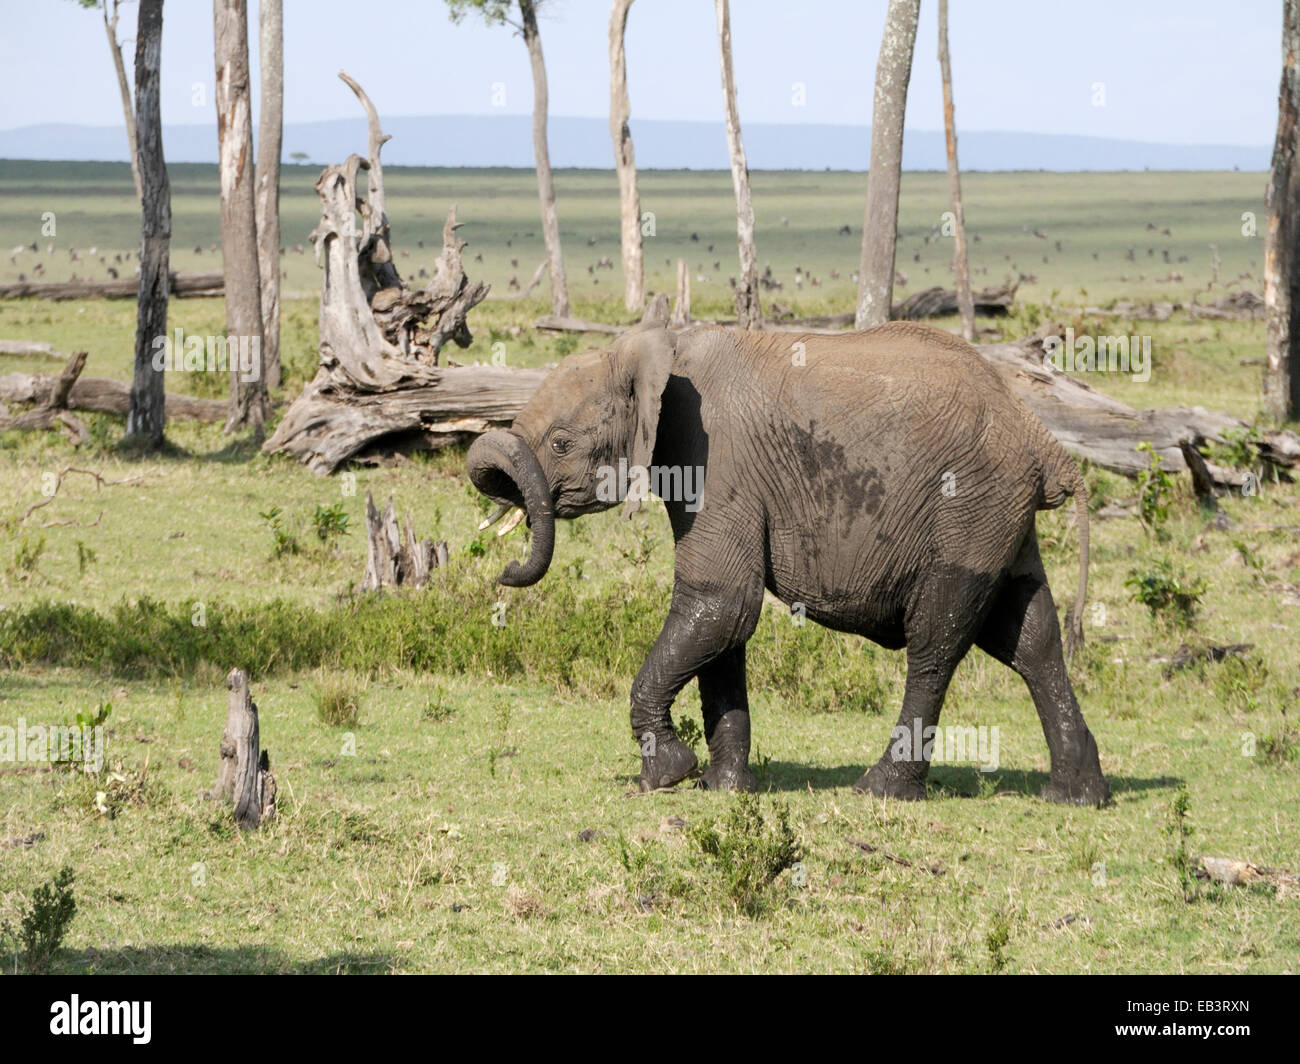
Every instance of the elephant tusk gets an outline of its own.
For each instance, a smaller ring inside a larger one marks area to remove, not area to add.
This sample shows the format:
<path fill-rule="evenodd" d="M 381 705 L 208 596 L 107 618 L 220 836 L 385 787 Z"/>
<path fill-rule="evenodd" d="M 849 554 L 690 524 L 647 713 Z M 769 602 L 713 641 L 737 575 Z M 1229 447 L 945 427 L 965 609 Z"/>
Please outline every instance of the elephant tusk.
<path fill-rule="evenodd" d="M 522 508 L 517 508 L 514 512 L 497 531 L 496 536 L 501 537 L 506 536 L 519 525 L 526 515 L 526 511 Z"/>
<path fill-rule="evenodd" d="M 501 504 L 490 516 L 482 521 L 478 526 L 478 531 L 482 531 L 494 524 L 504 516 L 511 508 L 509 504 Z"/>

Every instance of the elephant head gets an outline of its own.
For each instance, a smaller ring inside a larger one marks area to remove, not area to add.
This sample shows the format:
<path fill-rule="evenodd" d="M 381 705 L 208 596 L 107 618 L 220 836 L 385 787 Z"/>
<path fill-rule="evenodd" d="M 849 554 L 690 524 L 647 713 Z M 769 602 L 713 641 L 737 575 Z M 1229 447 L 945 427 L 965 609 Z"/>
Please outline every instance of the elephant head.
<path fill-rule="evenodd" d="M 467 453 L 467 472 L 476 489 L 501 504 L 524 507 L 533 535 L 530 553 L 525 562 L 511 561 L 497 580 L 507 586 L 528 586 L 540 580 L 550 565 L 554 544 L 554 517 L 569 518 L 610 508 L 618 499 L 598 490 L 602 469 L 616 467 L 621 457 L 631 466 L 649 467 L 654 449 L 662 399 L 672 368 L 676 342 L 659 321 L 636 326 L 620 336 L 608 350 L 571 354 L 548 376 L 508 430 L 492 430 L 480 436 Z M 625 503 L 625 518 L 637 510 L 640 499 L 630 496 Z"/>

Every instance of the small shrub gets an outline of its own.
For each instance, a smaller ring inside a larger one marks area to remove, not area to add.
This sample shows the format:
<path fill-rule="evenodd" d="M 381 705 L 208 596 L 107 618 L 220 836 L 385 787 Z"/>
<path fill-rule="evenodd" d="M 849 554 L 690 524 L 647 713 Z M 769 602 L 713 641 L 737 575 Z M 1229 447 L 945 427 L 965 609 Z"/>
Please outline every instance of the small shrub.
<path fill-rule="evenodd" d="M 676 734 L 679 739 L 694 750 L 698 748 L 699 743 L 704 737 L 703 730 L 694 718 L 687 718 L 680 719 L 675 728 Z"/>
<path fill-rule="evenodd" d="M 1131 589 L 1131 599 L 1147 607 L 1153 619 L 1161 619 L 1168 627 L 1187 628 L 1192 627 L 1202 597 L 1208 586 L 1203 579 L 1191 577 L 1187 572 L 1167 559 L 1162 559 L 1146 572 L 1133 571 L 1125 581 L 1125 586 Z"/>
<path fill-rule="evenodd" d="M 273 557 L 278 558 L 288 555 L 295 555 L 301 553 L 301 546 L 296 535 L 288 524 L 281 507 L 273 505 L 268 511 L 258 513 L 271 530 L 273 541 Z"/>
<path fill-rule="evenodd" d="M 324 723 L 332 727 L 354 727 L 360 720 L 360 689 L 358 684 L 346 675 L 335 673 L 321 673 L 314 696 L 318 718 Z"/>
<path fill-rule="evenodd" d="M 784 870 L 793 866 L 801 858 L 801 849 L 789 821 L 789 810 L 785 803 L 774 803 L 772 822 L 765 821 L 757 795 L 743 793 L 736 796 L 720 827 L 710 820 L 691 826 L 689 835 L 702 854 L 709 858 L 721 879 L 723 890 L 737 908 L 748 915 L 755 915 L 762 907 L 767 890 Z"/>
<path fill-rule="evenodd" d="M 1252 654 L 1247 656 L 1229 655 L 1218 666 L 1213 675 L 1212 685 L 1215 696 L 1226 707 L 1244 712 L 1252 712 L 1260 708 L 1264 690 L 1269 679 L 1269 670 L 1266 663 L 1259 655 Z"/>
<path fill-rule="evenodd" d="M 1008 960 L 1006 953 L 1010 940 L 1010 919 L 1005 911 L 999 909 L 993 915 L 990 927 L 985 937 L 985 944 L 989 954 L 989 974 L 998 974 L 1005 970 Z"/>
<path fill-rule="evenodd" d="M 47 974 L 62 944 L 77 908 L 72 887 L 76 875 L 70 867 L 64 866 L 52 880 L 36 888 L 16 930 L 7 922 L 0 926 L 0 939 L 10 942 L 15 959 L 15 975 L 20 966 L 26 974 Z"/>
<path fill-rule="evenodd" d="M 1138 479 L 1138 512 L 1140 521 L 1147 532 L 1162 540 L 1168 538 L 1168 533 L 1164 526 L 1169 514 L 1169 502 L 1174 489 L 1174 483 L 1168 472 L 1164 469 L 1162 460 L 1149 441 L 1138 445 L 1137 450 L 1146 454 L 1149 460 L 1148 468 L 1140 473 Z"/>
<path fill-rule="evenodd" d="M 327 544 L 333 539 L 348 535 L 348 515 L 342 502 L 338 502 L 327 507 L 317 504 L 312 520 L 314 530 L 317 537 L 322 543 Z"/>
<path fill-rule="evenodd" d="M 1190 798 L 1187 790 L 1183 787 L 1170 804 L 1168 819 L 1164 829 L 1171 842 L 1171 851 L 1169 859 L 1175 870 L 1183 893 L 1184 900 L 1189 902 L 1193 900 L 1197 886 L 1194 863 L 1189 853 L 1187 844 L 1193 830 L 1187 821 L 1190 807 Z"/>

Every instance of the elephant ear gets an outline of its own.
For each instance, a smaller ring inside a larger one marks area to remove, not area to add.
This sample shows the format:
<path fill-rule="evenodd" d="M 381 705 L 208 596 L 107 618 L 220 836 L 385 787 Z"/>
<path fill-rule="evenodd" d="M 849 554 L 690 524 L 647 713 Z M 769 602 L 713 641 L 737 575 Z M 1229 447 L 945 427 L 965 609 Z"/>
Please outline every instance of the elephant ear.
<path fill-rule="evenodd" d="M 618 338 L 613 347 L 616 380 L 620 391 L 628 397 L 630 427 L 627 458 L 629 466 L 650 467 L 654 450 L 663 394 L 671 372 L 677 342 L 660 321 L 648 321 L 634 327 Z M 627 520 L 640 509 L 640 500 L 630 495 L 625 504 L 623 516 Z"/>

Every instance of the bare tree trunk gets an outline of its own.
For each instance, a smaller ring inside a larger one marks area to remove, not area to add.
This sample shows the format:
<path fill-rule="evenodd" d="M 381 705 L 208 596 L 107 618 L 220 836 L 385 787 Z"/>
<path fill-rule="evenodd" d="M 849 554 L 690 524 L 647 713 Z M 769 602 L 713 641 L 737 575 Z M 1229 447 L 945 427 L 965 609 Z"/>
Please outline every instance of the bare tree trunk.
<path fill-rule="evenodd" d="M 1282 43 L 1283 65 L 1278 101 L 1278 123 L 1267 193 L 1268 222 L 1266 235 L 1264 296 L 1267 320 L 1267 369 L 1265 381 L 1265 404 L 1270 415 L 1279 420 L 1300 417 L 1300 270 L 1295 269 L 1295 242 L 1300 233 L 1300 179 L 1294 163 L 1300 122 L 1300 0 L 1285 0 Z"/>
<path fill-rule="evenodd" d="M 641 312 L 644 301 L 644 283 L 640 209 L 634 148 L 629 127 L 630 111 L 624 43 L 628 13 L 633 0 L 614 0 L 609 27 L 609 45 L 611 80 L 610 126 L 620 193 L 621 244 L 625 289 L 625 306 L 628 312 Z"/>
<path fill-rule="evenodd" d="M 153 367 L 157 339 L 166 336 L 169 292 L 170 188 L 163 152 L 160 101 L 160 64 L 163 0 L 140 0 L 135 57 L 135 99 L 139 108 L 139 178 L 142 184 L 142 219 L 135 358 L 126 433 L 148 440 L 154 448 L 163 442 L 165 418 L 164 370 Z"/>
<path fill-rule="evenodd" d="M 238 356 L 230 358 L 231 408 L 226 431 L 248 426 L 261 438 L 265 417 L 265 380 L 261 370 L 262 325 L 259 260 L 257 238 L 246 0 L 214 0 L 215 77 L 219 151 L 220 203 L 227 332 L 231 349 L 240 348 L 251 353 L 255 366 L 249 371 L 240 368 Z"/>
<path fill-rule="evenodd" d="M 954 219 L 954 253 L 953 264 L 963 337 L 969 342 L 974 342 L 974 302 L 969 271 L 958 159 L 951 69 L 948 42 L 948 0 L 938 0 L 938 55 L 941 73 L 947 157 L 947 168 Z"/>
<path fill-rule="evenodd" d="M 747 163 L 736 102 L 736 91 L 732 58 L 729 0 L 715 0 L 720 49 L 727 136 L 737 211 L 739 274 L 735 295 L 738 323 L 743 329 L 761 328 L 762 316 L 758 293 L 757 257 L 754 233 L 754 218 Z"/>
<path fill-rule="evenodd" d="M 119 13 L 119 0 L 102 0 L 103 18 L 116 73 L 126 125 L 130 160 L 137 200 L 143 197 L 143 187 L 138 156 L 138 138 L 130 88 L 125 69 L 120 43 L 117 37 L 117 28 Z"/>
<path fill-rule="evenodd" d="M 256 217 L 261 288 L 264 375 L 267 389 L 278 388 L 281 383 L 280 337 L 280 239 L 279 194 L 284 82 L 283 75 L 283 0 L 258 0 L 261 96 L 256 168 Z"/>
<path fill-rule="evenodd" d="M 533 132 L 539 195 L 542 213 L 542 228 L 548 256 L 551 279 L 552 313 L 564 317 L 569 316 L 569 304 L 547 139 L 548 103 L 548 86 L 544 59 L 536 15 L 535 0 L 519 0 L 524 40 L 528 49 L 532 71 L 534 91 Z"/>
<path fill-rule="evenodd" d="M 882 324 L 889 320 L 895 265 L 898 206 L 906 100 L 919 14 L 919 0 L 890 0 L 878 61 L 873 103 L 872 138 L 855 326 L 860 329 Z"/>

